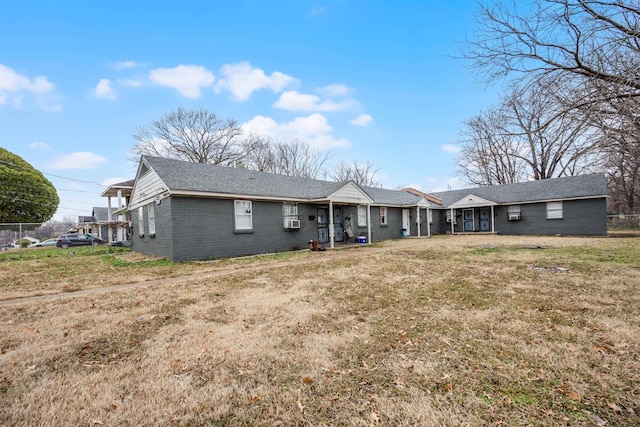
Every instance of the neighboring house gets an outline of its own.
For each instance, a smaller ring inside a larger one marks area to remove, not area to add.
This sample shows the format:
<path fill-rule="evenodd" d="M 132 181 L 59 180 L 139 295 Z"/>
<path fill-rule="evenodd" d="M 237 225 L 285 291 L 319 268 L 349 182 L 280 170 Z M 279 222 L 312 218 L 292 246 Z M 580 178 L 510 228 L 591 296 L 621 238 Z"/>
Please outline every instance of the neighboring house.
<path fill-rule="evenodd" d="M 77 232 L 90 234 L 101 239 L 106 242 L 121 241 L 128 240 L 128 234 L 129 222 L 124 219 L 124 213 L 120 218 L 113 213 L 109 214 L 109 207 L 94 207 L 91 216 L 78 216 L 78 223 Z"/>
<path fill-rule="evenodd" d="M 219 258 L 306 248 L 312 240 L 329 248 L 362 240 L 370 242 L 409 236 L 482 231 L 506 234 L 606 234 L 606 183 L 603 175 L 564 178 L 503 186 L 425 194 L 414 190 L 400 191 L 360 186 L 353 182 L 333 182 L 280 175 L 235 168 L 142 156 L 130 194 L 131 236 L 133 250 L 178 261 Z M 520 216 L 515 218 L 516 206 Z"/>

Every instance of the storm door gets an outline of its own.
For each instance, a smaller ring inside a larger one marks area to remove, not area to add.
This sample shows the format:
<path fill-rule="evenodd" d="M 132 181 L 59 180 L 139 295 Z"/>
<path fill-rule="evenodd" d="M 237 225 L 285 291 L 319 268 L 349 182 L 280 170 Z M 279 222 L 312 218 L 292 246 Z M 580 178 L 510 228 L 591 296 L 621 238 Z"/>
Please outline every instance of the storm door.
<path fill-rule="evenodd" d="M 333 217 L 334 229 L 334 242 L 344 242 L 344 228 L 342 218 L 342 211 L 340 207 L 334 207 Z"/>
<path fill-rule="evenodd" d="M 480 231 L 483 232 L 487 232 L 491 230 L 491 226 L 490 209 L 486 208 L 479 210 L 480 222 Z"/>
<path fill-rule="evenodd" d="M 474 226 L 474 210 L 472 209 L 467 209 L 463 210 L 464 232 L 471 232 L 475 231 Z"/>
<path fill-rule="evenodd" d="M 329 243 L 329 234 L 328 229 L 329 225 L 328 208 L 318 208 L 317 216 L 318 232 L 318 243 Z"/>

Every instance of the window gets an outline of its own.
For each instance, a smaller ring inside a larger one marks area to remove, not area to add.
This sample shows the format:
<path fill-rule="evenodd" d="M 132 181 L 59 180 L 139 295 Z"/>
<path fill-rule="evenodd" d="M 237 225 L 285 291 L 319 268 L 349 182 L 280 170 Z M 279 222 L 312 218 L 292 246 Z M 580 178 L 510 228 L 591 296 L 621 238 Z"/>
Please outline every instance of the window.
<path fill-rule="evenodd" d="M 144 209 L 142 206 L 138 208 L 138 228 L 139 226 L 138 234 L 140 237 L 144 236 Z"/>
<path fill-rule="evenodd" d="M 380 207 L 380 224 L 383 225 L 387 225 L 387 207 Z"/>
<path fill-rule="evenodd" d="M 151 236 L 155 236 L 156 231 L 155 224 L 155 203 L 151 203 L 147 205 L 148 222 L 149 234 Z"/>
<path fill-rule="evenodd" d="M 448 223 L 452 222 L 452 212 L 449 208 L 447 211 L 446 209 L 446 222 Z M 453 218 L 453 223 L 456 224 L 457 224 L 457 222 L 455 216 L 455 214 Z"/>
<path fill-rule="evenodd" d="M 252 201 L 236 200 L 235 203 L 235 230 L 252 230 Z"/>
<path fill-rule="evenodd" d="M 560 202 L 547 202 L 547 219 L 562 219 L 563 217 L 563 208 L 562 201 L 558 201 Z"/>
<path fill-rule="evenodd" d="M 291 229 L 296 229 L 300 228 L 300 220 L 298 216 L 298 204 L 294 203 L 284 202 L 283 205 L 283 222 L 284 228 Z"/>
<path fill-rule="evenodd" d="M 521 219 L 521 209 L 520 205 L 512 205 L 508 206 L 508 220 L 511 221 L 516 221 Z"/>
<path fill-rule="evenodd" d="M 358 225 L 359 227 L 363 227 L 367 226 L 367 207 L 363 205 L 358 205 L 357 211 L 358 213 Z"/>

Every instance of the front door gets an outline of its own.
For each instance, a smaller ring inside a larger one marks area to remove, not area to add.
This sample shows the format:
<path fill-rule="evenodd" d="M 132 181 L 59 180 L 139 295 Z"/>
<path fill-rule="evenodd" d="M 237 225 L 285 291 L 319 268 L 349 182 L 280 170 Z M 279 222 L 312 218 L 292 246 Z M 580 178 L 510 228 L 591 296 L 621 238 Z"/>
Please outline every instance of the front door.
<path fill-rule="evenodd" d="M 403 230 L 406 230 L 406 236 L 410 236 L 410 224 L 411 226 L 410 219 L 410 213 L 409 209 L 403 209 L 402 212 L 402 226 Z"/>
<path fill-rule="evenodd" d="M 481 209 L 479 213 L 480 217 L 480 231 L 485 232 L 487 232 L 491 230 L 490 209 Z"/>
<path fill-rule="evenodd" d="M 318 243 L 329 243 L 329 234 L 328 230 L 329 222 L 328 214 L 329 210 L 328 208 L 318 208 L 317 216 L 318 232 Z"/>
<path fill-rule="evenodd" d="M 475 231 L 474 226 L 474 210 L 472 209 L 465 209 L 464 211 L 463 209 L 464 231 L 467 232 L 471 232 Z"/>

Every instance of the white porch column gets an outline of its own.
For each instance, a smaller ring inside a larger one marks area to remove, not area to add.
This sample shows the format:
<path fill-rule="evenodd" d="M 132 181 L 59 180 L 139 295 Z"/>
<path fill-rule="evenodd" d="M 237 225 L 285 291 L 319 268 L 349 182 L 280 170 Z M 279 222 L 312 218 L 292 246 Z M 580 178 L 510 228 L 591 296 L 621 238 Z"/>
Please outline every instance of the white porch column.
<path fill-rule="evenodd" d="M 428 206 L 426 210 L 427 232 L 427 237 L 429 237 L 431 236 L 430 229 L 429 212 L 429 208 Z"/>
<path fill-rule="evenodd" d="M 333 205 L 331 199 L 329 202 L 329 227 L 330 247 L 332 250 L 335 246 L 334 241 L 334 234 L 335 234 L 333 218 Z"/>
<path fill-rule="evenodd" d="M 107 227 L 107 231 L 108 235 L 107 238 L 107 242 L 110 243 L 112 242 L 112 229 L 111 231 L 112 223 L 112 211 L 111 200 L 111 196 L 108 196 L 108 211 L 107 222 L 108 220 Z"/>
<path fill-rule="evenodd" d="M 451 215 L 451 233 L 454 234 L 455 232 L 454 224 L 455 222 L 455 218 L 454 209 L 452 208 L 450 209 Z"/>
<path fill-rule="evenodd" d="M 495 206 L 491 205 L 491 227 L 492 233 L 495 233 L 495 229 L 494 214 L 494 207 Z"/>
<path fill-rule="evenodd" d="M 367 204 L 367 244 L 371 244 L 372 243 L 371 238 L 371 219 L 370 208 L 370 204 Z"/>
<path fill-rule="evenodd" d="M 421 237 L 421 231 L 420 212 L 420 206 L 417 206 L 416 211 L 417 209 L 417 236 L 420 237 Z"/>

